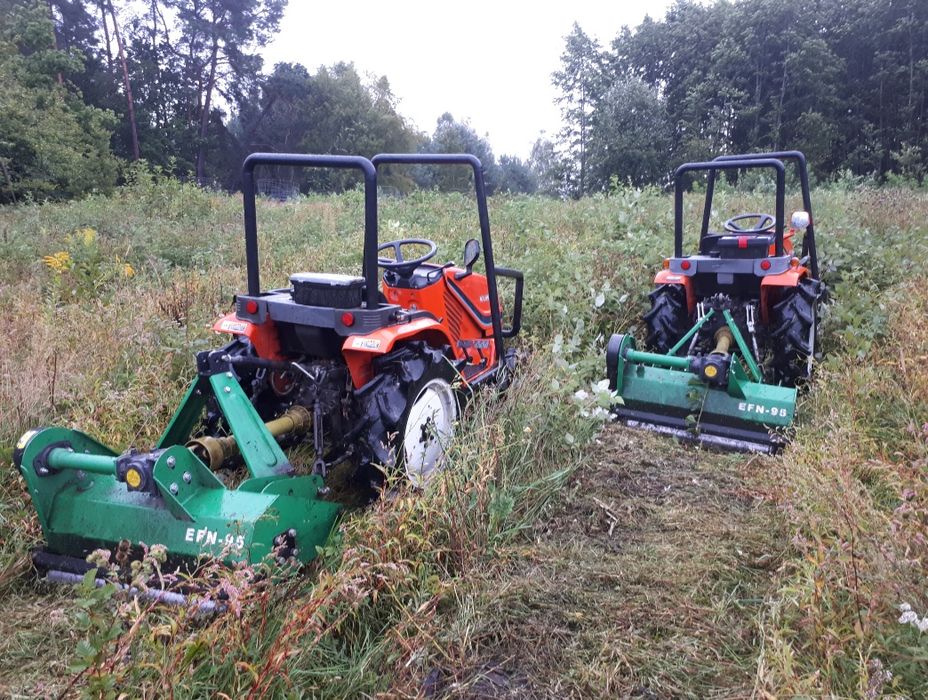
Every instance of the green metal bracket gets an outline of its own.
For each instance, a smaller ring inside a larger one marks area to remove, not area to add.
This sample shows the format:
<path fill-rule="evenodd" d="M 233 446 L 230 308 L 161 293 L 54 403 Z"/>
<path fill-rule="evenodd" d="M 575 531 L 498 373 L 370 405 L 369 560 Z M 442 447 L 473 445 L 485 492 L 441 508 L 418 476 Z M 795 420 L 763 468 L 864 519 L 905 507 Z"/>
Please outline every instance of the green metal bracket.
<path fill-rule="evenodd" d="M 669 350 L 667 354 L 673 356 L 688 342 L 715 313 L 715 309 L 710 309 L 706 314 L 702 316 L 692 328 Z"/>
<path fill-rule="evenodd" d="M 722 313 L 740 351 L 742 359 L 747 366 L 755 382 L 762 383 L 763 378 L 758 366 L 755 361 L 729 310 L 725 308 Z"/>
<path fill-rule="evenodd" d="M 205 382 L 198 376 L 190 385 L 184 397 L 166 429 L 156 444 L 156 449 L 166 448 L 172 445 L 182 445 L 186 443 L 195 425 L 200 421 L 206 401 L 206 391 Z"/>
<path fill-rule="evenodd" d="M 153 469 L 154 479 L 169 509 L 175 517 L 190 521 L 196 520 L 195 514 L 189 507 L 189 502 L 195 498 L 202 496 L 204 489 L 226 490 L 224 484 L 187 448 L 176 445 L 169 448 L 158 458 Z"/>
<path fill-rule="evenodd" d="M 220 409 L 244 459 L 246 467 L 253 478 L 276 476 L 285 476 L 293 473 L 293 468 L 286 456 L 274 438 L 267 430 L 263 421 L 251 403 L 238 381 L 231 372 L 211 375 L 209 380 Z"/>

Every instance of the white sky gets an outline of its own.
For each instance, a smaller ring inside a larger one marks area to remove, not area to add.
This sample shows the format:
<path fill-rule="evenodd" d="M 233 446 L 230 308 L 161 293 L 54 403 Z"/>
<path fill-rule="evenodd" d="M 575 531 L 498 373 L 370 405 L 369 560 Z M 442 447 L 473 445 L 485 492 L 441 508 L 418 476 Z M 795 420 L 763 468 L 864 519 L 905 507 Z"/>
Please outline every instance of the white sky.
<path fill-rule="evenodd" d="M 671 0 L 572 0 L 544 3 L 521 0 L 473 0 L 453 3 L 422 0 L 344 0 L 323 3 L 290 0 L 278 37 L 264 50 L 265 70 L 270 71 L 275 63 L 285 61 L 301 63 L 311 70 L 340 61 L 353 62 L 360 74 L 386 75 L 399 102 L 399 111 L 414 127 L 431 134 L 440 115 L 450 111 L 457 121 L 468 120 L 477 133 L 488 138 L 496 156 L 507 154 L 527 158 L 541 130 L 552 136 L 559 130 L 560 114 L 553 102 L 556 92 L 551 83 L 551 73 L 559 68 L 565 38 L 576 20 L 586 33 L 607 47 L 623 25 L 637 26 L 646 14 L 661 19 Z"/>

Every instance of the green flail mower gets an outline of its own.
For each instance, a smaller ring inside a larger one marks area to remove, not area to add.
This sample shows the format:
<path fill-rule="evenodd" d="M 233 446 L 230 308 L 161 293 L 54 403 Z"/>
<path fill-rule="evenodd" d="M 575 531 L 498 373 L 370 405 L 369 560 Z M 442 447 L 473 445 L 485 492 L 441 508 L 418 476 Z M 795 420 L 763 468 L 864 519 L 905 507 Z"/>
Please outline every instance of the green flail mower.
<path fill-rule="evenodd" d="M 675 172 L 675 225 L 674 254 L 656 275 L 651 310 L 643 317 L 648 329 L 645 350 L 638 350 L 631 335 L 614 334 L 607 345 L 607 377 L 622 401 L 614 410 L 626 424 L 734 450 L 774 452 L 787 443 L 787 430 L 794 422 L 798 388 L 809 379 L 818 349 L 819 311 L 827 290 L 818 277 L 818 264 L 806 162 L 802 152 L 789 151 L 718 157 L 714 161 L 683 164 Z M 709 231 L 717 173 L 756 169 L 775 173 L 775 214 L 744 213 L 727 220 L 721 233 Z M 683 255 L 683 192 L 689 176 L 704 172 L 708 174 L 698 253 Z M 785 160 L 797 164 L 804 209 L 793 214 L 789 230 L 785 225 Z M 802 233 L 801 253 L 795 239 Z"/>
<path fill-rule="evenodd" d="M 252 154 L 243 165 L 245 244 L 249 290 L 236 296 L 235 309 L 212 327 L 229 340 L 222 347 L 197 353 L 196 374 L 171 421 L 152 448 L 118 453 L 79 430 L 51 427 L 27 431 L 15 446 L 14 461 L 24 478 L 47 544 L 32 557 L 38 568 L 71 580 L 95 568 L 85 560 L 96 548 L 112 552 L 123 562 L 143 554 L 142 544 L 164 546 L 170 561 L 189 568 L 203 557 L 228 563 L 306 563 L 328 539 L 341 508 L 326 479 L 337 468 L 342 481 L 368 491 L 393 471 L 420 488 L 440 469 L 465 397 L 486 384 L 503 387 L 511 380 L 516 355 L 503 344 L 520 331 L 523 278 L 521 272 L 494 265 L 482 166 L 474 156 L 386 154 L 374 157 Z M 290 288 L 264 290 L 260 287 L 254 170 L 259 167 L 336 168 L 358 170 L 365 180 L 363 275 L 300 272 L 290 276 Z M 424 238 L 377 242 L 377 168 L 402 165 L 463 166 L 473 171 L 481 239 L 466 242 L 463 265 L 430 263 L 438 245 Z M 503 323 L 497 278 L 510 277 L 515 289 L 508 326 Z"/>

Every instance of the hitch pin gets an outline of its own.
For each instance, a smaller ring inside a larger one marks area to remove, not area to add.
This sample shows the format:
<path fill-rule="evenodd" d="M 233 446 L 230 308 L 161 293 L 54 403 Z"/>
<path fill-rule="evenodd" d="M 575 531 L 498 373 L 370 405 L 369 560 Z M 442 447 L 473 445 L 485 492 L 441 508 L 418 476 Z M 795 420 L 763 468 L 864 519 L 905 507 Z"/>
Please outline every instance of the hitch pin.
<path fill-rule="evenodd" d="M 696 307 L 697 311 L 697 323 L 702 320 L 706 313 L 704 302 L 698 302 Z M 697 331 L 693 336 L 688 349 L 688 355 L 692 355 L 699 337 L 699 332 Z"/>
<path fill-rule="evenodd" d="M 759 362 L 760 360 L 757 339 L 755 333 L 755 309 L 753 304 L 749 304 L 745 307 L 746 319 L 746 326 L 748 331 L 751 336 L 755 360 Z"/>

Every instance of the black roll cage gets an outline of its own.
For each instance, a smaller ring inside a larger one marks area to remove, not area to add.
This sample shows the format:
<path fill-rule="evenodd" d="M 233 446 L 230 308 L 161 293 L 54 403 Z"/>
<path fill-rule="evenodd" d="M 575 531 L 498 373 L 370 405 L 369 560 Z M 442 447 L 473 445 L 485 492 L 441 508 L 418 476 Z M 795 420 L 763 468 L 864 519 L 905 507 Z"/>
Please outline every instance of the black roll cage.
<path fill-rule="evenodd" d="M 379 306 L 379 282 L 377 262 L 378 224 L 377 170 L 380 165 L 395 164 L 422 165 L 466 165 L 473 170 L 475 191 L 488 287 L 496 360 L 504 357 L 504 338 L 514 337 L 520 331 L 524 280 L 522 272 L 496 266 L 494 262 L 486 193 L 482 164 L 478 158 L 470 154 L 379 154 L 369 160 L 360 156 L 315 155 L 263 153 L 254 153 L 245 158 L 242 168 L 244 219 L 248 292 L 251 297 L 261 295 L 257 232 L 255 178 L 254 173 L 256 167 L 277 165 L 306 168 L 360 169 L 364 179 L 364 193 L 365 213 L 362 273 L 366 284 L 364 302 L 369 310 Z M 516 285 L 512 327 L 506 329 L 502 328 L 497 281 L 497 275 L 514 279 Z"/>

